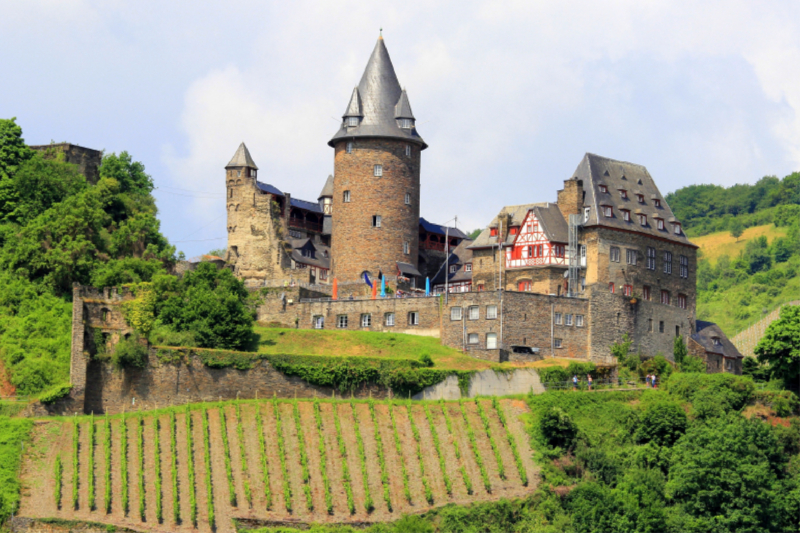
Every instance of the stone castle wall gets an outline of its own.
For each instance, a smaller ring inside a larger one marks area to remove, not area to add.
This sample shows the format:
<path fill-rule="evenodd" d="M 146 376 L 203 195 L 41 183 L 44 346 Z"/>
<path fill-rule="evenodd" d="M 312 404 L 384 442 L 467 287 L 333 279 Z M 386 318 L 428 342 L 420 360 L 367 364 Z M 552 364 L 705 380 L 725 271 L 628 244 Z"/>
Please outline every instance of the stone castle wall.
<path fill-rule="evenodd" d="M 45 158 L 54 158 L 63 156 L 65 162 L 73 164 L 77 166 L 80 173 L 84 175 L 89 183 L 96 184 L 99 179 L 99 171 L 102 161 L 103 152 L 101 151 L 79 146 L 69 143 L 52 143 L 54 144 L 29 146 L 33 149 L 42 153 Z"/>
<path fill-rule="evenodd" d="M 416 267 L 418 263 L 420 176 L 421 148 L 419 144 L 387 139 L 354 139 L 352 153 L 347 153 L 345 140 L 336 144 L 334 166 L 334 193 L 332 207 L 332 273 L 340 281 L 357 280 L 365 269 L 375 275 L 381 270 L 389 275 L 397 271 L 396 262 L 410 263 Z M 381 216 L 381 227 L 372 227 L 373 215 Z M 382 165 L 382 177 L 374 177 L 374 165 Z M 344 191 L 349 191 L 350 202 L 344 202 Z M 404 253 L 404 242 L 409 244 L 409 253 Z M 405 195 L 410 194 L 410 204 L 405 203 Z M 410 156 L 406 156 L 406 146 L 410 147 Z"/>

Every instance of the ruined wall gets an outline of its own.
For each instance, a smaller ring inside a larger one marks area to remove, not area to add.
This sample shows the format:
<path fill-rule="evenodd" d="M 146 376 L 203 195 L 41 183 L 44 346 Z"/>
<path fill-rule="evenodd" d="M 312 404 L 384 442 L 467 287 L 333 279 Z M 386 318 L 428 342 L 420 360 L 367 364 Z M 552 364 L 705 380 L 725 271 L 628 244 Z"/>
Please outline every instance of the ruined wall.
<path fill-rule="evenodd" d="M 84 175 L 89 183 L 96 184 L 99 179 L 99 168 L 102 162 L 102 151 L 87 148 L 68 143 L 52 143 L 54 144 L 29 146 L 33 149 L 42 153 L 45 158 L 53 158 L 62 157 L 65 162 L 73 164 L 77 166 L 80 173 Z"/>

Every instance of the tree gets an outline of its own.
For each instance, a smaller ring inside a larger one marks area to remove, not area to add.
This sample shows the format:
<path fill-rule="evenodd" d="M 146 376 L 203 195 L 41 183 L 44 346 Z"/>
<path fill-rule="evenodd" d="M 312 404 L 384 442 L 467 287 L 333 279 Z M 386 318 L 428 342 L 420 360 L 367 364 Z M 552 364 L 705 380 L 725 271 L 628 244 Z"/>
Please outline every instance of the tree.
<path fill-rule="evenodd" d="M 557 407 L 553 407 L 542 414 L 539 423 L 539 428 L 547 443 L 555 447 L 560 447 L 566 449 L 572 448 L 578 435 L 578 430 L 577 426 L 566 412 Z"/>
<path fill-rule="evenodd" d="M 685 432 L 688 425 L 688 418 L 682 407 L 676 402 L 659 401 L 648 406 L 640 418 L 640 423 L 636 431 L 636 440 L 643 443 L 654 442 L 661 446 L 672 446 Z"/>
<path fill-rule="evenodd" d="M 768 362 L 772 376 L 783 379 L 787 384 L 796 379 L 800 387 L 800 306 L 792 305 L 786 305 L 781 309 L 779 318 L 768 326 L 765 334 L 759 342 L 754 351 L 760 362 Z"/>
<path fill-rule="evenodd" d="M 0 119 L 0 181 L 3 181 L 13 176 L 19 166 L 33 156 L 34 152 L 26 145 L 22 136 L 22 128 L 15 123 L 16 118 L 9 119 Z"/>
<path fill-rule="evenodd" d="M 744 227 L 741 221 L 737 218 L 733 218 L 729 225 L 729 229 L 730 233 L 738 242 L 739 238 L 743 233 Z"/>
<path fill-rule="evenodd" d="M 36 154 L 21 165 L 9 181 L 9 185 L 5 190 L 9 193 L 5 206 L 0 213 L 0 217 L 4 216 L 7 220 L 24 225 L 66 198 L 80 192 L 86 188 L 86 180 L 79 172 L 77 166 L 57 160 L 44 159 L 40 154 Z"/>
<path fill-rule="evenodd" d="M 688 350 L 681 336 L 676 336 L 674 339 L 673 350 L 674 360 L 676 364 L 681 365 L 688 354 Z"/>

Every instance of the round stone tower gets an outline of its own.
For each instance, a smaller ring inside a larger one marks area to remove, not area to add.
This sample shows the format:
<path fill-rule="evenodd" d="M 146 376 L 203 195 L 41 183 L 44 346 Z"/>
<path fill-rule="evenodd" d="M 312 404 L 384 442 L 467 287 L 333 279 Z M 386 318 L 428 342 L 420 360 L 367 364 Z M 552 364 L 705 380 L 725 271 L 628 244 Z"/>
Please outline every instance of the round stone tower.
<path fill-rule="evenodd" d="M 421 151 L 428 147 L 415 129 L 415 121 L 405 90 L 401 89 L 383 39 L 379 38 L 358 86 L 354 89 L 340 128 L 328 144 L 335 149 L 332 213 L 332 275 L 340 281 L 353 281 L 361 278 L 364 270 L 375 276 L 380 272 L 394 276 L 400 263 L 410 264 L 416 270 L 418 262 L 420 178 Z"/>

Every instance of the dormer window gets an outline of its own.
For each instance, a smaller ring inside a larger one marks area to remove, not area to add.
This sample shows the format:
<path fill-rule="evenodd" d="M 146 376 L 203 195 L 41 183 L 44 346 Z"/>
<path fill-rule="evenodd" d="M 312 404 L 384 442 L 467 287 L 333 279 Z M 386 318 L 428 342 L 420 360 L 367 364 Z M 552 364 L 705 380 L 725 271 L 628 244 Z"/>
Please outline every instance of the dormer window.
<path fill-rule="evenodd" d="M 358 126 L 359 122 L 359 118 L 357 117 L 347 117 L 345 123 L 346 123 L 346 127 L 354 127 Z"/>
<path fill-rule="evenodd" d="M 519 227 L 517 226 L 513 226 L 509 228 L 509 234 L 511 235 L 515 235 L 518 233 Z"/>
<path fill-rule="evenodd" d="M 620 194 L 622 199 L 628 199 L 627 191 L 623 189 L 619 189 Z"/>
<path fill-rule="evenodd" d="M 664 230 L 664 220 L 662 219 L 656 219 L 657 221 L 657 226 L 658 230 Z"/>
<path fill-rule="evenodd" d="M 613 208 L 610 206 L 602 206 L 603 212 L 605 217 L 610 218 L 614 217 L 613 216 Z"/>
<path fill-rule="evenodd" d="M 645 204 L 644 194 L 637 194 L 637 199 L 640 204 Z"/>
<path fill-rule="evenodd" d="M 631 218 L 630 217 L 630 211 L 626 209 L 627 210 L 621 210 L 622 212 L 623 221 L 630 222 Z"/>
<path fill-rule="evenodd" d="M 492 228 L 490 228 L 490 236 L 492 236 L 494 237 L 498 235 L 498 228 L 494 227 Z"/>
<path fill-rule="evenodd" d="M 713 336 L 712 341 L 715 346 L 720 346 L 722 345 L 720 337 L 714 337 Z"/>
<path fill-rule="evenodd" d="M 400 128 L 405 129 L 411 129 L 413 126 L 413 120 L 411 119 L 403 118 L 398 120 Z"/>
<path fill-rule="evenodd" d="M 681 233 L 681 224 L 679 223 L 674 223 L 674 232 L 676 235 L 680 235 Z"/>
<path fill-rule="evenodd" d="M 601 185 L 603 184 L 599 185 L 599 189 L 601 193 L 608 193 L 608 189 L 606 185 Z"/>
<path fill-rule="evenodd" d="M 457 265 L 451 265 L 450 268 L 450 272 L 451 274 L 455 274 L 457 270 Z"/>
<path fill-rule="evenodd" d="M 472 263 L 466 263 L 465 266 L 465 272 L 471 272 L 472 270 Z"/>
<path fill-rule="evenodd" d="M 638 217 L 639 224 L 642 226 L 647 226 L 647 216 L 642 214 L 639 214 Z"/>
<path fill-rule="evenodd" d="M 653 199 L 653 203 L 654 207 L 659 208 L 661 207 L 661 200 L 659 199 Z"/>

